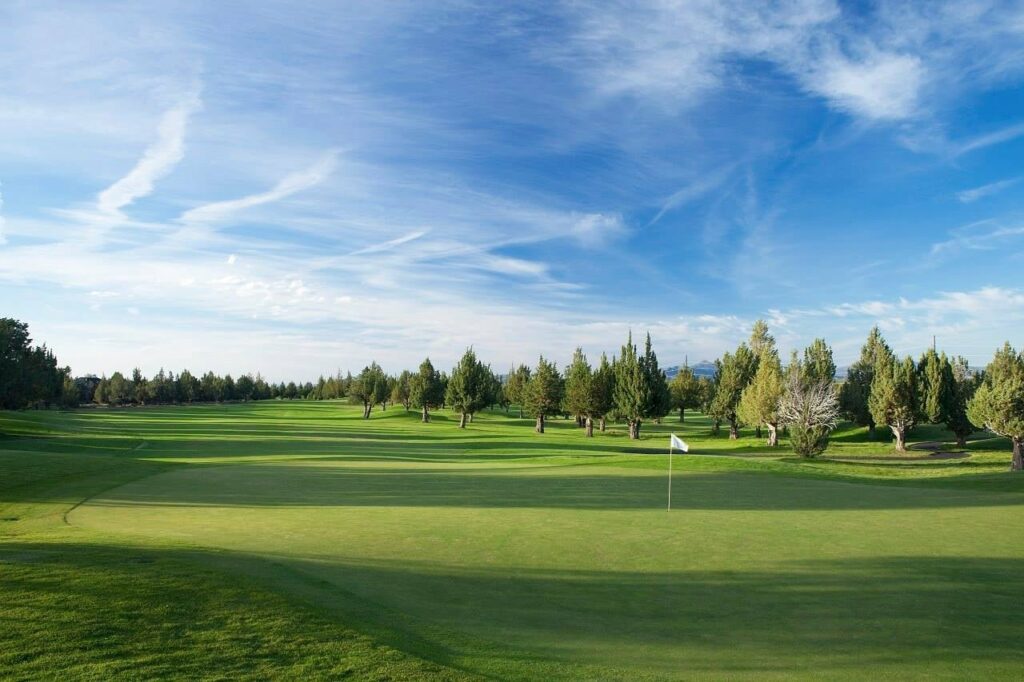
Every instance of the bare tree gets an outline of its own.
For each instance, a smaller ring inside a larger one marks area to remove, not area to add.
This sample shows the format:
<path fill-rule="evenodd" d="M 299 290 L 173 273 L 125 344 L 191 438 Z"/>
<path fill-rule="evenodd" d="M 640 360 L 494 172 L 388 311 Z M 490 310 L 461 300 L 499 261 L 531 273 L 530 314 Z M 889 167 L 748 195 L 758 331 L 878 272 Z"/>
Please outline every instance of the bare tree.
<path fill-rule="evenodd" d="M 805 384 L 800 369 L 789 372 L 785 393 L 780 400 L 779 409 L 779 421 L 788 426 L 790 439 L 795 452 L 804 457 L 811 458 L 823 452 L 827 446 L 830 433 L 836 426 L 840 411 L 838 397 L 831 381 L 824 380 Z"/>

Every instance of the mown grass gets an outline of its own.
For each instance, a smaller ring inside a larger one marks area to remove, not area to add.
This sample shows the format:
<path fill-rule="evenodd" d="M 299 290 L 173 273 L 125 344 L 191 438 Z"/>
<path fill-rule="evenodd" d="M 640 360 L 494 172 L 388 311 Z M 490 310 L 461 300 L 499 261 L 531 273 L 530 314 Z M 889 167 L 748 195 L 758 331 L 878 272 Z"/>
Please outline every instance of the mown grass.
<path fill-rule="evenodd" d="M 863 429 L 841 429 L 826 457 L 808 462 L 766 447 L 747 432 L 739 442 L 711 436 L 709 423 L 698 415 L 644 427 L 644 440 L 631 443 L 618 426 L 589 440 L 570 422 L 554 420 L 546 435 L 533 434 L 530 421 L 501 413 L 482 414 L 463 432 L 442 412 L 428 425 L 394 407 L 363 422 L 356 409 L 339 403 L 272 402 L 240 405 L 0 414 L 0 447 L 0 591 L 8 607 L 0 617 L 0 668 L 14 677 L 44 677 L 61 669 L 74 678 L 142 677 L 415 679 L 481 675 L 505 679 L 610 678 L 1017 678 L 1022 668 L 1024 533 L 1015 522 L 1024 505 L 1024 478 L 1007 473 L 1008 445 L 980 434 L 967 458 L 935 460 L 922 451 L 897 457 L 888 442 L 870 441 Z M 667 433 L 689 440 L 694 454 L 674 459 L 673 512 L 665 512 Z M 928 425 L 914 439 L 952 444 L 943 429 Z"/>

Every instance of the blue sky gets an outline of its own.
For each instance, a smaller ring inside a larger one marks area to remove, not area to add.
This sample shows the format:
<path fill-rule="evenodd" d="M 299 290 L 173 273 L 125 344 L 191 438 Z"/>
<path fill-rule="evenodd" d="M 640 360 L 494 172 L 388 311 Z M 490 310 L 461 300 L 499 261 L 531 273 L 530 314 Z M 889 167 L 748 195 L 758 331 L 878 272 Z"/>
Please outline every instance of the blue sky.
<path fill-rule="evenodd" d="M 1024 6 L 1021 2 L 837 3 L 820 0 L 753 4 L 731 1 L 586 3 L 394 2 L 47 3 L 6 2 L 0 10 L 0 298 L 2 314 L 22 319 L 79 374 L 129 368 L 255 371 L 277 379 L 306 378 L 379 360 L 389 371 L 414 366 L 425 354 L 446 367 L 470 344 L 498 369 L 545 354 L 563 363 L 577 344 L 593 356 L 617 350 L 628 330 L 651 332 L 663 364 L 713 358 L 745 337 L 754 319 L 766 318 L 785 351 L 824 335 L 842 364 L 854 358 L 871 325 L 878 324 L 898 351 L 918 353 L 937 335 L 940 347 L 982 363 L 1004 339 L 1020 345 L 1024 321 Z"/>

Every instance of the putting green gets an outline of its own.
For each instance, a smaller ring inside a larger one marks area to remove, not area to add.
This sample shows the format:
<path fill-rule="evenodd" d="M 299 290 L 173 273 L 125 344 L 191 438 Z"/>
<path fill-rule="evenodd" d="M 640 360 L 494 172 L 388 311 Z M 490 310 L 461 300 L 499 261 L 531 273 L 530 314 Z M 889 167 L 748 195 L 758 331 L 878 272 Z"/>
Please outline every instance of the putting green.
<path fill-rule="evenodd" d="M 616 466 L 593 460 L 573 466 L 536 459 L 502 462 L 347 460 L 343 446 L 334 457 L 258 460 L 235 464 L 198 464 L 180 467 L 109 490 L 79 506 L 67 516 L 71 525 L 144 543 L 210 550 L 210 559 L 328 609 L 339 618 L 402 650 L 469 671 L 504 678 L 771 677 L 1012 677 L 1022 670 L 1024 551 L 1020 493 L 851 483 L 740 470 L 677 471 L 671 512 L 666 512 L 664 470 Z"/>

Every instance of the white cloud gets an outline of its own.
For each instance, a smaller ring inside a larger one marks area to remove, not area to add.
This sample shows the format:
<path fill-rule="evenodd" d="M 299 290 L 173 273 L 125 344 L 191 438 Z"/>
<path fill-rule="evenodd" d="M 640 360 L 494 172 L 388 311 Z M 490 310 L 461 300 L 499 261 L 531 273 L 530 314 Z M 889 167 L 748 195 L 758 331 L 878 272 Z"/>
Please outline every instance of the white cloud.
<path fill-rule="evenodd" d="M 226 261 L 227 265 L 232 266 L 237 262 L 237 255 L 235 254 L 230 254 L 227 259 Z"/>
<path fill-rule="evenodd" d="M 336 167 L 338 151 L 330 151 L 307 169 L 290 174 L 283 178 L 268 191 L 254 194 L 235 199 L 205 204 L 187 211 L 179 218 L 182 223 L 213 223 L 227 220 L 236 213 L 257 206 L 281 200 L 299 192 L 316 186 L 328 178 Z"/>
<path fill-rule="evenodd" d="M 156 181 L 168 174 L 184 157 L 185 139 L 189 118 L 200 106 L 199 94 L 195 92 L 184 97 L 182 102 L 164 114 L 157 128 L 157 140 L 146 149 L 142 157 L 129 172 L 98 195 L 96 207 L 99 212 L 111 216 L 119 215 L 121 210 L 135 201 L 150 194 L 153 190 Z"/>
<path fill-rule="evenodd" d="M 837 108 L 870 120 L 897 120 L 907 118 L 916 113 L 918 96 L 925 77 L 924 66 L 919 58 L 907 55 L 876 53 L 861 61 L 852 60 L 842 55 L 832 55 L 822 60 L 806 79 L 809 89 L 825 97 Z"/>
<path fill-rule="evenodd" d="M 417 230 L 378 244 L 374 244 L 357 250 L 348 255 L 352 256 L 362 255 L 387 251 L 401 245 L 418 239 L 427 234 L 428 230 Z"/>
<path fill-rule="evenodd" d="M 628 232 L 621 215 L 615 214 L 588 213 L 576 216 L 570 228 L 570 233 L 583 247 L 598 247 L 623 236 Z"/>
<path fill-rule="evenodd" d="M 930 255 L 933 259 L 941 257 L 951 256 L 964 251 L 973 251 L 990 250 L 996 248 L 1000 245 L 1024 235 L 1024 226 L 1002 226 L 991 220 L 984 220 L 964 226 L 953 231 L 951 239 L 936 243 L 931 246 Z"/>
<path fill-rule="evenodd" d="M 987 184 L 970 189 L 961 191 L 956 194 L 958 200 L 963 203 L 970 203 L 982 198 L 993 195 L 1018 183 L 1021 178 L 1017 177 Z"/>
<path fill-rule="evenodd" d="M 4 203 L 2 182 L 0 182 L 0 245 L 6 244 L 6 220 L 3 213 L 3 209 Z"/>

